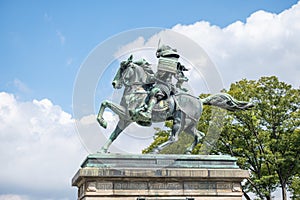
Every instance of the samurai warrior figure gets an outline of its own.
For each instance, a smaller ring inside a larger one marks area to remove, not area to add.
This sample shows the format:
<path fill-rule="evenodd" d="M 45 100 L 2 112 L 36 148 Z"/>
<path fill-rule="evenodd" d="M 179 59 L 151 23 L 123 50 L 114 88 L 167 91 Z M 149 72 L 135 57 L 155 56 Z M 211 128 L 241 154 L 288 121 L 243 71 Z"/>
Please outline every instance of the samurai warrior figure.
<path fill-rule="evenodd" d="M 188 89 L 182 88 L 182 84 L 188 81 L 188 78 L 184 75 L 183 71 L 187 71 L 184 65 L 181 64 L 178 60 L 180 56 L 177 52 L 177 50 L 170 47 L 171 46 L 163 45 L 156 50 L 156 56 L 158 59 L 158 64 L 157 71 L 155 77 L 156 82 L 150 91 L 144 105 L 142 109 L 138 108 L 140 116 L 146 121 L 151 121 L 152 110 L 156 103 L 161 100 L 165 100 L 169 98 L 173 94 L 176 92 L 177 88 L 181 89 L 182 91 L 187 92 Z M 177 81 L 176 88 L 172 82 L 172 81 L 173 76 Z"/>

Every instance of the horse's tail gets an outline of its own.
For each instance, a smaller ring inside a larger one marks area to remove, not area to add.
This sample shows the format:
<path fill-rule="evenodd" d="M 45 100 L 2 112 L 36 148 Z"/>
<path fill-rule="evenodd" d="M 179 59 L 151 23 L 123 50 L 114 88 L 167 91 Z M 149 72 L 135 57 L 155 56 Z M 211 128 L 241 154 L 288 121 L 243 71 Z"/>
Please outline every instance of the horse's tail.
<path fill-rule="evenodd" d="M 231 111 L 243 110 L 247 110 L 255 106 L 254 105 L 254 104 L 250 102 L 240 101 L 237 100 L 228 94 L 224 93 L 218 93 L 209 96 L 201 100 L 204 105 L 210 105 L 215 106 Z"/>

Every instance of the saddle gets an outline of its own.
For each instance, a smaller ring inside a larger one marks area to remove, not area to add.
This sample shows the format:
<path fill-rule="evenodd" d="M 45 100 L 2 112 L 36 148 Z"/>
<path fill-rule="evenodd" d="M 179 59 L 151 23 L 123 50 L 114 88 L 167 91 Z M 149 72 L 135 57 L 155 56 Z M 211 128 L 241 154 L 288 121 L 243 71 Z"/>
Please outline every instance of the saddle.
<path fill-rule="evenodd" d="M 152 122 L 150 121 L 142 121 L 140 120 L 141 118 L 138 110 L 129 110 L 129 113 L 133 121 L 134 121 L 138 124 L 142 126 L 151 126 L 152 124 Z M 167 111 L 169 108 L 169 100 L 161 100 L 157 102 L 152 111 L 153 112 L 160 112 Z"/>

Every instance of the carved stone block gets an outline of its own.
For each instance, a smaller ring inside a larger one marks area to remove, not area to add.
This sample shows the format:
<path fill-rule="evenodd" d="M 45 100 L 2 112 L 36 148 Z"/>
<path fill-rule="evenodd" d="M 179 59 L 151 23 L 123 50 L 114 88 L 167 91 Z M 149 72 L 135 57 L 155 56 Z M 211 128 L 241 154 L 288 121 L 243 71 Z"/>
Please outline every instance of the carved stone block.
<path fill-rule="evenodd" d="M 235 163 L 236 159 L 226 156 L 222 157 L 218 156 L 200 156 L 168 155 L 97 155 L 93 154 L 88 157 L 72 180 L 72 185 L 78 187 L 78 200 L 137 200 L 138 198 L 148 200 L 185 200 L 188 198 L 196 200 L 242 200 L 241 181 L 249 176 L 248 172 L 244 170 L 238 169 Z"/>

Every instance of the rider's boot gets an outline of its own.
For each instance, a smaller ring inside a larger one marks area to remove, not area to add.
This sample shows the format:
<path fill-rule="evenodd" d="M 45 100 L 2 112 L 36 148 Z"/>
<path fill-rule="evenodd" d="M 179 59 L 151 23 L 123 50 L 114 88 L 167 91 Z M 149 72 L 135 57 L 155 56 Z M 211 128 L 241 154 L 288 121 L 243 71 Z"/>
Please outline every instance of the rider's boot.
<path fill-rule="evenodd" d="M 157 99 L 155 97 L 151 97 L 146 106 L 144 111 L 141 111 L 140 114 L 144 119 L 142 120 L 151 121 L 152 116 L 152 112 L 153 108 L 157 102 Z"/>

